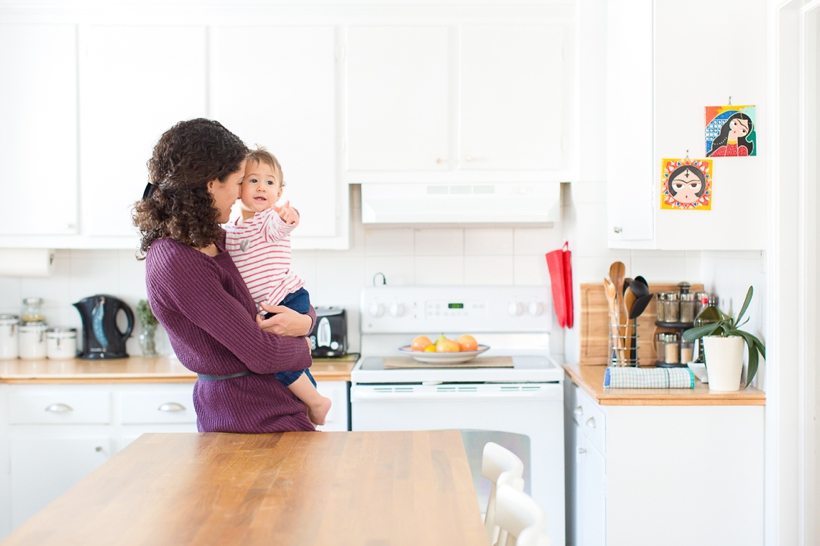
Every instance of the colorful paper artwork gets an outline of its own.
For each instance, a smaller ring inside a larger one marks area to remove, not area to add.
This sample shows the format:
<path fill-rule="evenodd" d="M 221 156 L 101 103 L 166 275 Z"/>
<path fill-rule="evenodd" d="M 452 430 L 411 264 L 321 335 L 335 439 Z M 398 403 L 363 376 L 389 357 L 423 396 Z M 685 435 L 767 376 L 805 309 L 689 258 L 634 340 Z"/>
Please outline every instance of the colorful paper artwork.
<path fill-rule="evenodd" d="M 757 155 L 756 133 L 755 129 L 756 121 L 756 109 L 754 105 L 729 105 L 725 106 L 705 106 L 705 131 L 706 157 L 728 157 L 751 156 Z"/>
<path fill-rule="evenodd" d="M 660 194 L 661 198 L 661 209 L 668 210 L 711 210 L 712 194 L 712 167 L 713 161 L 709 159 L 691 159 L 687 158 L 682 159 L 676 158 L 662 158 L 662 170 Z"/>

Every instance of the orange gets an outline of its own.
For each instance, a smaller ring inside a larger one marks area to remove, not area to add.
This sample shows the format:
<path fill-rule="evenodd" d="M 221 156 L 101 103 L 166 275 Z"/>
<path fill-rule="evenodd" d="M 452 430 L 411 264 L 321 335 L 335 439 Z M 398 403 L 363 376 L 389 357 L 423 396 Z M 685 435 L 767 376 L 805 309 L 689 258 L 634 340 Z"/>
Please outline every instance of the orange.
<path fill-rule="evenodd" d="M 478 346 L 476 339 L 470 335 L 466 334 L 459 337 L 457 341 L 460 347 L 460 351 L 475 351 Z"/>
<path fill-rule="evenodd" d="M 436 352 L 437 350 L 436 345 L 432 344 L 431 344 L 424 348 L 423 352 Z"/>
<path fill-rule="evenodd" d="M 411 351 L 424 351 L 427 347 L 432 345 L 431 340 L 427 336 L 421 335 L 414 338 L 411 344 Z"/>

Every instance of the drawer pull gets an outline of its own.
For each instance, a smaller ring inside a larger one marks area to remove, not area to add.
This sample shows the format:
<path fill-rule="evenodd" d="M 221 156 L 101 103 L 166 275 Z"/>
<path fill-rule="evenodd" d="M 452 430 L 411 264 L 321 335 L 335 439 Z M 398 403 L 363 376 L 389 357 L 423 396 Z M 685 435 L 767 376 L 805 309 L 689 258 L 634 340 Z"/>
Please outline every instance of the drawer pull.
<path fill-rule="evenodd" d="M 581 405 L 580 405 L 576 407 L 574 411 L 575 416 L 579 417 L 583 415 L 583 409 Z"/>
<path fill-rule="evenodd" d="M 159 406 L 158 411 L 167 412 L 180 412 L 186 410 L 185 406 L 175 402 L 168 402 L 170 403 L 165 403 Z"/>
<path fill-rule="evenodd" d="M 579 447 L 578 449 L 578 453 L 581 454 L 585 454 L 587 450 L 584 448 Z"/>
<path fill-rule="evenodd" d="M 596 424 L 594 418 L 595 417 L 591 417 L 586 421 L 586 425 L 594 429 L 595 427 L 596 429 Z"/>
<path fill-rule="evenodd" d="M 95 451 L 98 452 L 100 452 L 104 449 L 100 446 L 96 446 L 98 447 L 95 447 Z"/>
<path fill-rule="evenodd" d="M 46 412 L 58 413 L 62 413 L 74 411 L 72 410 L 74 409 L 66 404 L 61 403 L 58 403 L 47 406 L 45 409 Z"/>

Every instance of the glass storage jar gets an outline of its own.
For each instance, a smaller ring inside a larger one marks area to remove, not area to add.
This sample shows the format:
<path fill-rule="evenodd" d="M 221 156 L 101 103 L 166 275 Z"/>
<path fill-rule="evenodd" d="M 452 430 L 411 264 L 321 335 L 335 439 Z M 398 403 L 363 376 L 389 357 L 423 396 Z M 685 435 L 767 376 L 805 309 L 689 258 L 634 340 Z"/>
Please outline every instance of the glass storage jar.
<path fill-rule="evenodd" d="M 664 351 L 663 364 L 674 364 L 676 365 L 680 363 L 679 336 L 675 333 L 666 333 L 664 336 Z"/>
<path fill-rule="evenodd" d="M 23 308 L 21 316 L 22 323 L 26 323 L 45 322 L 46 319 L 42 307 L 43 299 L 41 298 L 32 297 L 23 299 Z"/>
<path fill-rule="evenodd" d="M 665 310 L 666 292 L 659 292 L 657 295 L 656 309 L 657 321 L 661 322 L 665 322 Z"/>
<path fill-rule="evenodd" d="M 694 342 L 681 339 L 680 344 L 680 364 L 686 364 L 693 361 L 694 351 Z"/>

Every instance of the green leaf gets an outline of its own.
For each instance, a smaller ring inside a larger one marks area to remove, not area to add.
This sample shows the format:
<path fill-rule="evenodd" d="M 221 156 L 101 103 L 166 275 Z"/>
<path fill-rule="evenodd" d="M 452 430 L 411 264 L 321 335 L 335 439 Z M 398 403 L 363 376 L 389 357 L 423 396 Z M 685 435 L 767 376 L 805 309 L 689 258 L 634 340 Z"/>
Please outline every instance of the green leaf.
<path fill-rule="evenodd" d="M 721 327 L 721 323 L 717 322 L 685 330 L 683 334 L 683 339 L 687 341 L 693 341 L 702 337 L 712 335 L 715 331 Z"/>
<path fill-rule="evenodd" d="M 736 321 L 739 322 L 743 316 L 747 309 L 749 305 L 753 295 L 753 286 L 749 286 L 745 300 L 737 317 Z"/>
<path fill-rule="evenodd" d="M 755 376 L 758 368 L 758 348 L 755 342 L 756 339 L 753 335 L 746 332 L 738 331 L 737 334 L 743 337 L 746 343 L 748 352 L 748 367 L 746 387 L 748 387 L 751 383 Z"/>

